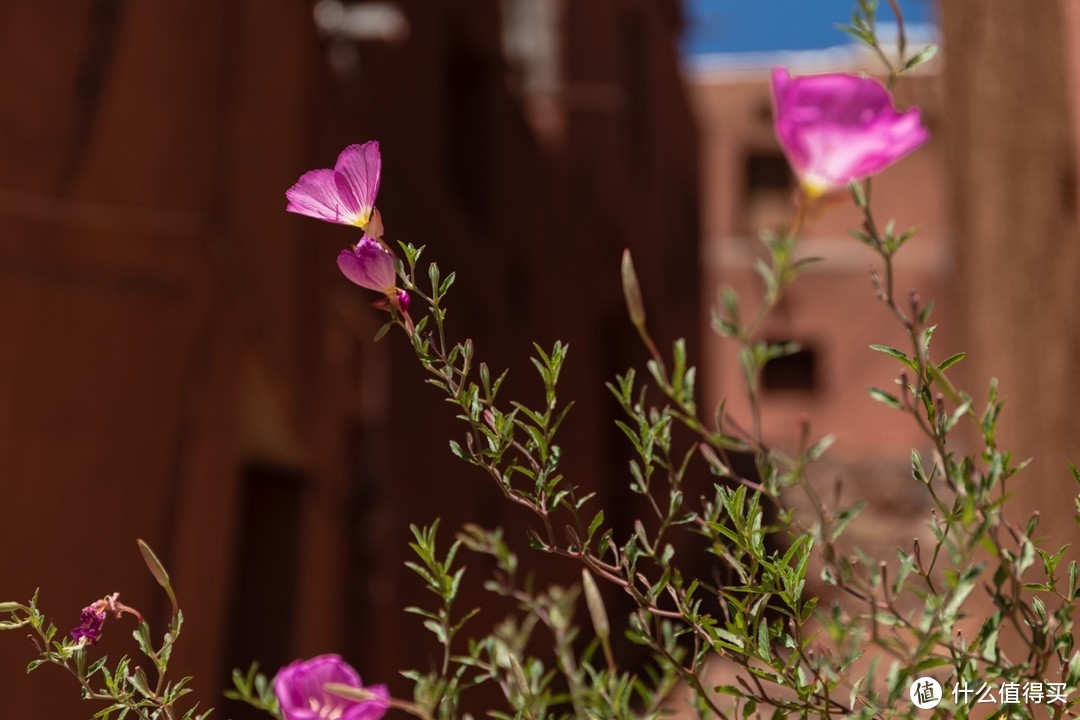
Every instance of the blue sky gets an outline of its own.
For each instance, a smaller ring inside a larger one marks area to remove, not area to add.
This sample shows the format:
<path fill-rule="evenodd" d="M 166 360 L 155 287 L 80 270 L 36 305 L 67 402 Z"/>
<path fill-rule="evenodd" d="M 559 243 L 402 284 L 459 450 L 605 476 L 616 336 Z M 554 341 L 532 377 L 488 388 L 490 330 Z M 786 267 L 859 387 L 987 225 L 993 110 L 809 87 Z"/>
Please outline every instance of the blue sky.
<path fill-rule="evenodd" d="M 837 29 L 836 24 L 849 22 L 856 0 L 686 0 L 688 26 L 682 45 L 683 54 L 692 57 L 715 53 L 768 52 L 790 50 L 812 50 L 847 44 L 851 38 Z M 899 0 L 906 22 L 914 24 L 933 22 L 933 0 Z M 880 0 L 879 23 L 893 23 L 893 17 L 885 0 Z"/>

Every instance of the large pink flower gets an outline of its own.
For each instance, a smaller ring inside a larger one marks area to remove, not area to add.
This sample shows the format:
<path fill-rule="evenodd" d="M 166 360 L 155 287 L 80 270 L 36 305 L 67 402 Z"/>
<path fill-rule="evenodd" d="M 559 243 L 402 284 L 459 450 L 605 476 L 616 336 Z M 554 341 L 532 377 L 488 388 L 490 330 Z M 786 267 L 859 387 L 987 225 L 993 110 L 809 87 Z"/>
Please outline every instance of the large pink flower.
<path fill-rule="evenodd" d="M 321 655 L 306 661 L 299 660 L 280 670 L 274 681 L 274 689 L 284 720 L 378 720 L 387 712 L 389 695 L 386 685 L 379 685 L 364 687 L 357 672 L 338 655 Z M 367 691 L 375 697 L 362 701 L 346 699 L 326 691 L 325 686 L 330 683 L 336 683 Z"/>
<path fill-rule="evenodd" d="M 289 201 L 286 210 L 327 221 L 366 228 L 371 220 L 380 180 L 381 158 L 377 141 L 370 141 L 361 145 L 356 144 L 348 146 L 339 155 L 334 169 L 318 169 L 307 172 L 285 193 Z"/>
<path fill-rule="evenodd" d="M 896 111 L 888 90 L 877 80 L 845 74 L 824 74 L 792 78 L 784 68 L 773 70 L 772 81 L 775 109 L 775 128 L 778 139 L 804 191 L 811 196 L 816 196 L 877 173 L 928 141 L 929 132 L 921 123 L 919 110 L 915 107 L 903 113 Z"/>

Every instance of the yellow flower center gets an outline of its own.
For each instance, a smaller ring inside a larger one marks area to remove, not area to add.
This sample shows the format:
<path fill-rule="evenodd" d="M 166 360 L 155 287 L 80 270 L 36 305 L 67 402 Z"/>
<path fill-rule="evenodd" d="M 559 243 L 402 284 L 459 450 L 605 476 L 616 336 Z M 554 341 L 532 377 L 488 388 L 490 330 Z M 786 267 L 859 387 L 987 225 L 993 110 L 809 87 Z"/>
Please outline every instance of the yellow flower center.
<path fill-rule="evenodd" d="M 809 199 L 816 199 L 821 197 L 832 189 L 830 185 L 819 178 L 811 177 L 803 177 L 801 180 L 801 186 L 804 193 Z"/>

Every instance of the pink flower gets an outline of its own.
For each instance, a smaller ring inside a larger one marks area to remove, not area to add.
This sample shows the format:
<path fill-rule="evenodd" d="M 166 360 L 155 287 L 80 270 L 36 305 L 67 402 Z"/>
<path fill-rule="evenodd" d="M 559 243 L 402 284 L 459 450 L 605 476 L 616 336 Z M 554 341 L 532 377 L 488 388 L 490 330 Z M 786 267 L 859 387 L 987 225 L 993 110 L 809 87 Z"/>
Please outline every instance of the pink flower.
<path fill-rule="evenodd" d="M 358 244 L 341 251 L 338 257 L 338 266 L 347 279 L 362 287 L 383 293 L 391 303 L 396 304 L 400 310 L 407 311 L 410 301 L 409 295 L 396 287 L 396 272 L 393 257 L 381 242 L 365 234 Z"/>
<path fill-rule="evenodd" d="M 140 624 L 144 621 L 139 611 L 118 601 L 119 593 L 114 593 L 101 599 L 82 609 L 80 617 L 81 624 L 70 632 L 72 639 L 84 647 L 88 644 L 95 646 L 100 639 L 104 623 L 110 613 L 119 619 L 126 613 L 134 616 Z"/>
<path fill-rule="evenodd" d="M 396 285 L 396 274 L 393 258 L 380 242 L 365 234 L 357 244 L 341 251 L 338 257 L 338 265 L 343 274 L 352 282 L 362 287 L 387 294 L 393 293 Z"/>
<path fill-rule="evenodd" d="M 364 687 L 357 672 L 338 655 L 322 655 L 308 660 L 299 660 L 281 669 L 274 680 L 274 689 L 284 720 L 322 720 L 330 718 L 337 720 L 379 720 L 388 710 L 389 693 L 385 685 Z M 346 699 L 328 692 L 325 687 L 329 682 L 367 691 L 373 695 L 372 700 L 358 700 Z"/>
<path fill-rule="evenodd" d="M 107 614 L 104 609 L 93 606 L 88 606 L 81 611 L 81 624 L 72 630 L 70 634 L 74 641 L 84 644 L 96 645 L 100 639 L 104 622 L 107 618 Z"/>
<path fill-rule="evenodd" d="M 287 210 L 326 221 L 366 228 L 371 220 L 380 180 L 381 158 L 377 141 L 371 141 L 360 145 L 350 145 L 340 153 L 334 169 L 320 169 L 307 172 L 285 193 L 288 200 Z"/>
<path fill-rule="evenodd" d="M 776 135 L 805 193 L 813 198 L 877 173 L 914 150 L 928 140 L 929 132 L 921 123 L 919 110 L 914 108 L 902 113 L 896 110 L 888 90 L 877 80 L 845 74 L 826 74 L 792 78 L 784 68 L 776 68 L 772 75 Z"/>

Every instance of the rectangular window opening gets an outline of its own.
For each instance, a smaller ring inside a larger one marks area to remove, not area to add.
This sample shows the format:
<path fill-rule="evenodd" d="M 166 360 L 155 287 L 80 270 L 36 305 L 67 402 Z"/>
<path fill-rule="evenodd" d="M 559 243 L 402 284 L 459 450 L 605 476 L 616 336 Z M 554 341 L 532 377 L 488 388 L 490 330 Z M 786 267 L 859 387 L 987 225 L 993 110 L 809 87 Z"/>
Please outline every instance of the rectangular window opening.
<path fill-rule="evenodd" d="M 818 389 L 818 353 L 814 347 L 805 343 L 800 343 L 801 349 L 794 353 L 774 359 L 766 364 L 762 372 L 762 386 L 766 391 L 783 392 L 793 391 L 800 392 L 811 392 Z"/>

